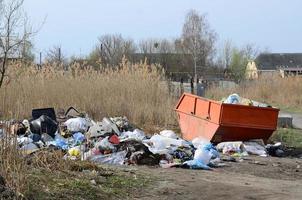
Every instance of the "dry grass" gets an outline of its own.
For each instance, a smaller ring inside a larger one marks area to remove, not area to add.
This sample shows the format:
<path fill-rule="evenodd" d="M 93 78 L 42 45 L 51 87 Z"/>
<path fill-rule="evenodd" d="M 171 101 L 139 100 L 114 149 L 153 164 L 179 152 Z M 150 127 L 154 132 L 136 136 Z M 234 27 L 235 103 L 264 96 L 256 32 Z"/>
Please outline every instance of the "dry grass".
<path fill-rule="evenodd" d="M 0 174 L 5 180 L 6 186 L 10 188 L 18 194 L 22 194 L 27 188 L 27 176 L 28 176 L 27 172 L 28 168 L 22 154 L 19 149 L 16 136 L 13 132 L 13 130 L 9 124 L 6 124 L 1 128 L 6 132 L 0 140 Z"/>
<path fill-rule="evenodd" d="M 247 81 L 233 88 L 224 88 L 214 87 L 210 88 L 207 92 L 207 97 L 219 100 L 233 93 L 238 93 L 240 96 L 252 99 L 257 101 L 264 102 L 268 103 L 274 106 L 277 106 L 284 109 L 293 110 L 302 109 L 302 77 L 292 77 L 282 78 L 278 76 L 262 76 L 257 80 L 251 81 Z"/>
<path fill-rule="evenodd" d="M 70 66 L 68 71 L 59 70 L 57 66 L 46 65 L 42 70 L 37 70 L 35 66 L 29 66 L 25 67 L 20 64 L 14 64 L 10 67 L 9 78 L 5 87 L 0 90 L 0 94 L 1 118 L 14 118 L 21 119 L 29 116 L 33 108 L 53 107 L 56 109 L 72 106 L 84 111 L 97 120 L 104 116 L 127 116 L 130 121 L 138 125 L 143 126 L 150 124 L 155 125 L 164 126 L 175 123 L 175 115 L 173 111 L 175 100 L 170 94 L 162 69 L 158 66 L 152 65 L 150 66 L 143 63 L 137 64 L 131 64 L 124 60 L 120 65 L 113 69 L 103 68 L 100 65 L 101 70 L 95 70 L 91 67 L 84 67 L 79 64 L 74 64 Z"/>

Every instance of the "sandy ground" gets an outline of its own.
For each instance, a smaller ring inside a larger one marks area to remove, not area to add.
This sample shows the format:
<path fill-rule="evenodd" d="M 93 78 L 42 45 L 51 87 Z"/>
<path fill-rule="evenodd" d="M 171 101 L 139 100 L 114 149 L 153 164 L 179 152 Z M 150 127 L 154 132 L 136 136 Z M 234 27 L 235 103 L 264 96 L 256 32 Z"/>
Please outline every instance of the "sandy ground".
<path fill-rule="evenodd" d="M 247 157 L 243 162 L 225 162 L 228 166 L 217 168 L 213 171 L 195 170 L 182 169 L 172 168 L 168 169 L 144 167 L 133 167 L 132 169 L 145 176 L 154 178 L 155 182 L 143 191 L 139 192 L 132 197 L 135 199 L 178 199 L 182 200 L 197 199 L 255 199 L 272 199 L 276 200 L 293 199 L 302 200 L 302 159 L 278 158 Z"/>

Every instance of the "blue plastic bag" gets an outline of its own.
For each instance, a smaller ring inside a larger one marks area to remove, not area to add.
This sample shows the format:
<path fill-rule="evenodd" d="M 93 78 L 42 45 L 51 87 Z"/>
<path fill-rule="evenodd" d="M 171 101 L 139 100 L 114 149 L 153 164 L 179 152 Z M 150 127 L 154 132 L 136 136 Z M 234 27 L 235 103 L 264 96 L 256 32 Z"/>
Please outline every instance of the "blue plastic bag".
<path fill-rule="evenodd" d="M 61 135 L 57 134 L 55 136 L 55 142 L 56 146 L 62 149 L 63 150 L 67 150 L 69 147 L 67 142 L 66 141 Z"/>
<path fill-rule="evenodd" d="M 73 135 L 74 142 L 77 144 L 80 144 L 84 142 L 85 138 L 85 136 L 80 132 L 78 132 L 74 134 Z"/>
<path fill-rule="evenodd" d="M 203 163 L 199 160 L 191 160 L 184 162 L 183 165 L 187 165 L 190 169 L 198 169 L 211 170 L 211 168 Z"/>

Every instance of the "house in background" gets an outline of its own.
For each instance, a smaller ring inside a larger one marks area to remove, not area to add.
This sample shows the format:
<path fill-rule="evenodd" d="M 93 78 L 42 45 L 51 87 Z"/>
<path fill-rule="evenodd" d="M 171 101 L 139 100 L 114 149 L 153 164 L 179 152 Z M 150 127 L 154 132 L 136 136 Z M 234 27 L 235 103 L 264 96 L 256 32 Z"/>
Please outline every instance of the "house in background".
<path fill-rule="evenodd" d="M 291 75 L 302 75 L 302 53 L 269 53 L 271 54 L 268 53 L 264 54 L 260 54 L 254 61 L 250 61 L 247 66 L 246 69 L 246 78 L 249 79 L 257 79 L 260 75 L 264 74 L 269 75 L 279 74 L 283 77 Z"/>
<path fill-rule="evenodd" d="M 249 61 L 246 68 L 246 79 L 257 79 L 258 77 L 258 73 L 256 63 L 253 61 Z"/>

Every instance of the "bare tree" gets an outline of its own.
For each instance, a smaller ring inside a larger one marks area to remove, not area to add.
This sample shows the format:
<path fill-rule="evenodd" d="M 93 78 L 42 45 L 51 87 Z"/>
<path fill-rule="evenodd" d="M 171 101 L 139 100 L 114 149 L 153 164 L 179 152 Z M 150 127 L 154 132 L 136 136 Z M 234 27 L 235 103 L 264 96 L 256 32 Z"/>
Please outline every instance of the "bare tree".
<path fill-rule="evenodd" d="M 245 56 L 248 60 L 252 60 L 256 58 L 260 51 L 258 47 L 257 47 L 253 44 L 246 44 L 242 49 L 242 51 Z"/>
<path fill-rule="evenodd" d="M 205 15 L 200 15 L 196 10 L 190 10 L 187 15 L 185 22 L 183 26 L 181 41 L 185 53 L 191 54 L 194 64 L 194 74 L 196 79 L 197 73 L 197 63 L 200 63 L 203 68 L 206 65 L 212 57 L 214 52 L 214 45 L 216 38 L 216 33 L 212 30 L 210 28 L 209 24 L 206 19 Z"/>
<path fill-rule="evenodd" d="M 112 35 L 108 34 L 100 37 L 99 36 L 99 41 L 94 51 L 93 51 L 91 56 L 95 57 L 100 58 L 102 62 L 111 66 L 115 66 L 119 64 L 120 63 L 124 55 L 125 56 L 129 58 L 132 54 L 134 54 L 136 50 L 136 46 L 133 40 L 131 39 L 126 39 L 121 36 L 122 35 L 116 34 L 118 35 Z"/>
<path fill-rule="evenodd" d="M 231 40 L 226 40 L 223 45 L 222 48 L 220 48 L 218 57 L 217 62 L 218 66 L 225 69 L 229 68 L 231 62 L 232 56 L 232 52 L 233 48 L 234 48 L 232 43 Z"/>
<path fill-rule="evenodd" d="M 161 54 L 174 53 L 175 51 L 174 43 L 167 39 L 161 39 L 159 42 L 159 51 Z"/>
<path fill-rule="evenodd" d="M 159 49 L 158 46 L 159 48 L 159 43 L 157 39 L 149 38 L 150 39 L 141 40 L 139 43 L 139 51 L 144 54 L 151 54 L 158 53 Z"/>
<path fill-rule="evenodd" d="M 0 16 L 0 58 L 1 62 L 0 71 L 0 88 L 2 87 L 4 79 L 5 78 L 8 65 L 9 58 L 17 58 L 16 54 L 21 51 L 19 49 L 23 47 L 24 41 L 27 41 L 29 37 L 34 33 L 29 30 L 24 28 L 27 24 L 26 16 L 22 9 L 23 4 L 24 0 L 0 0 L 0 11 L 1 9 Z"/>
<path fill-rule="evenodd" d="M 46 62 L 56 64 L 63 64 L 67 62 L 65 55 L 62 53 L 62 49 L 60 45 L 56 45 L 52 47 L 47 51 L 45 58 Z"/>

